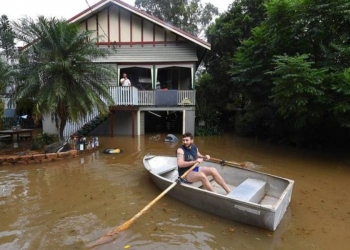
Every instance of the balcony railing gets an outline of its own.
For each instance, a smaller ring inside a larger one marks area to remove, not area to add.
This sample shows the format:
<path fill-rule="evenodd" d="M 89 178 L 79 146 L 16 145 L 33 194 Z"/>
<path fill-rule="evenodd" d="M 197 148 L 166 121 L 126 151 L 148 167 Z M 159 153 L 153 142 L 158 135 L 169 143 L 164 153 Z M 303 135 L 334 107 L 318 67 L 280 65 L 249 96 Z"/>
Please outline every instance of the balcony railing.
<path fill-rule="evenodd" d="M 125 105 L 148 106 L 195 106 L 195 90 L 139 90 L 134 87 L 124 87 L 110 86 L 110 93 L 114 101 L 115 105 Z"/>

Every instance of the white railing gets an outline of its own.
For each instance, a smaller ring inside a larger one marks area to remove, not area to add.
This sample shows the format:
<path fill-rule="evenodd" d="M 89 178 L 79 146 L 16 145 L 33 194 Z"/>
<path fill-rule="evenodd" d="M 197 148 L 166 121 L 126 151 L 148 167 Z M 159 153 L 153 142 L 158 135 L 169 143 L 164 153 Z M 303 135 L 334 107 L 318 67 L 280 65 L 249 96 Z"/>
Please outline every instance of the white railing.
<path fill-rule="evenodd" d="M 115 105 L 138 105 L 138 89 L 134 87 L 128 87 L 124 86 L 124 87 L 111 86 L 110 89 L 110 95 L 112 96 Z"/>
<path fill-rule="evenodd" d="M 141 106 L 150 105 L 150 106 L 155 105 L 155 92 L 158 90 L 139 90 L 134 87 L 126 87 L 110 86 L 110 93 L 114 101 L 114 105 L 118 106 L 129 105 Z M 182 106 L 186 105 L 190 106 L 194 106 L 196 101 L 195 96 L 195 90 L 177 90 L 177 104 Z"/>
<path fill-rule="evenodd" d="M 139 101 L 138 105 L 142 106 L 143 105 L 148 105 L 152 106 L 155 105 L 155 91 L 149 90 L 148 91 L 142 90 L 143 91 L 138 91 L 138 97 Z"/>
<path fill-rule="evenodd" d="M 177 94 L 177 101 L 178 105 L 184 106 L 185 105 L 191 106 L 195 105 L 196 101 L 195 95 L 195 91 L 191 90 L 179 90 Z"/>
<path fill-rule="evenodd" d="M 99 115 L 97 108 L 94 108 L 92 113 L 87 114 L 86 116 L 78 120 L 80 121 L 76 122 L 67 122 L 63 133 L 64 138 L 68 139 L 70 136 L 70 135 L 79 130 L 82 126 L 90 121 L 94 118 Z"/>

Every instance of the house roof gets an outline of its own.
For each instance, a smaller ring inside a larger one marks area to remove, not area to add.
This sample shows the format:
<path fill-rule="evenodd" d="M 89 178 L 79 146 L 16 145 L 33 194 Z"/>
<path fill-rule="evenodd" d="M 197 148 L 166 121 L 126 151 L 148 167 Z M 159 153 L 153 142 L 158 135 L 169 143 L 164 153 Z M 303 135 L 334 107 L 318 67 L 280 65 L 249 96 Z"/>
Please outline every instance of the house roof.
<path fill-rule="evenodd" d="M 74 23 L 80 21 L 89 16 L 93 13 L 97 12 L 112 4 L 119 6 L 143 18 L 164 28 L 165 29 L 170 31 L 206 49 L 210 50 L 211 44 L 195 36 L 176 27 L 157 18 L 147 13 L 124 2 L 120 0 L 102 0 L 76 15 L 68 20 L 69 22 Z"/>

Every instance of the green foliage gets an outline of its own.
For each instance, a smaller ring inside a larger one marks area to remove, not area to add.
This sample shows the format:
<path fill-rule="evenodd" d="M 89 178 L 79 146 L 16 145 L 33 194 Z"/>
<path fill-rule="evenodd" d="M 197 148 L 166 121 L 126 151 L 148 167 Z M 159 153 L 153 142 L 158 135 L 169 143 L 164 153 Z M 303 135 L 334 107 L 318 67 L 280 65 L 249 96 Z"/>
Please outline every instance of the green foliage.
<path fill-rule="evenodd" d="M 14 75 L 15 77 L 15 72 L 11 66 L 6 62 L 1 60 L 1 57 L 0 60 L 0 92 L 3 93 L 4 93 L 7 86 L 11 86 L 11 83 L 13 83 Z"/>
<path fill-rule="evenodd" d="M 160 19 L 175 26 L 196 36 L 200 35 L 202 32 L 213 19 L 213 17 L 219 15 L 218 8 L 210 3 L 205 3 L 204 6 L 200 3 L 200 0 L 166 0 L 168 1 L 160 0 L 135 0 L 135 6 Z"/>
<path fill-rule="evenodd" d="M 313 119 L 316 122 L 321 122 L 317 118 L 321 118 L 327 110 L 328 101 L 326 97 L 326 86 L 322 84 L 328 70 L 313 68 L 314 62 L 310 61 L 308 55 L 301 55 L 292 57 L 288 56 L 275 56 L 274 62 L 276 66 L 273 71 L 268 71 L 267 74 L 273 74 L 273 82 L 272 93 L 270 97 L 278 107 L 277 111 L 283 118 L 287 118 L 291 116 L 295 117 L 295 124 L 296 128 L 301 128 L 307 125 L 307 122 Z"/>
<path fill-rule="evenodd" d="M 254 136 L 259 135 L 264 137 L 269 133 L 265 132 L 275 128 L 275 124 L 273 120 L 273 113 L 271 109 L 267 107 L 264 108 L 251 110 L 247 110 L 247 112 L 241 112 L 236 115 L 235 126 L 235 130 L 237 134 L 244 136 Z"/>
<path fill-rule="evenodd" d="M 223 13 L 220 17 L 216 19 L 214 24 L 210 25 L 207 31 L 208 40 L 211 44 L 211 50 L 207 52 L 204 61 L 207 72 L 215 79 L 209 84 L 205 86 L 211 90 L 215 90 L 215 96 L 217 103 L 218 110 L 224 110 L 229 103 L 236 108 L 240 108 L 248 99 L 245 92 L 243 94 L 244 88 L 234 84 L 231 80 L 230 70 L 236 65 L 231 62 L 233 57 L 244 40 L 249 38 L 252 34 L 252 29 L 260 24 L 265 18 L 265 13 L 263 4 L 264 0 L 240 0 L 238 1 L 234 1 L 227 12 Z M 256 72 L 260 74 L 259 66 L 256 64 L 254 68 Z M 244 60 L 250 61 L 250 56 L 247 56 Z M 240 74 L 236 77 L 245 77 Z"/>
<path fill-rule="evenodd" d="M 7 16 L 6 15 L 2 15 L 0 19 L 0 49 L 3 49 L 6 59 L 8 60 L 12 59 L 13 56 L 15 52 L 15 41 L 14 43 L 15 36 Z"/>
<path fill-rule="evenodd" d="M 37 137 L 37 138 L 42 140 L 44 144 L 44 145 L 48 145 L 54 142 L 54 139 L 55 135 L 51 135 L 47 133 L 44 132 L 44 133 L 39 134 Z"/>
<path fill-rule="evenodd" d="M 196 124 L 195 135 L 205 136 L 222 134 L 223 132 L 223 127 L 220 121 L 221 113 L 217 110 L 209 110 L 208 113 L 203 114 L 196 117 Z"/>
<path fill-rule="evenodd" d="M 36 138 L 34 138 L 32 139 L 31 150 L 43 150 L 45 146 L 45 143 L 43 139 L 38 137 Z"/>
<path fill-rule="evenodd" d="M 31 113 L 32 110 L 36 108 L 35 107 L 36 103 L 34 99 L 28 99 L 22 98 L 18 100 L 17 99 L 16 106 L 16 112 L 18 115 L 21 111 L 22 112 L 26 114 Z"/>
<path fill-rule="evenodd" d="M 50 115 L 56 122 L 59 128 L 60 139 L 63 140 L 63 132 L 67 121 L 75 121 L 91 112 L 95 106 L 102 115 L 108 114 L 108 106 L 114 103 L 108 91 L 108 84 L 111 80 L 116 78 L 116 69 L 109 65 L 97 63 L 94 61 L 108 55 L 109 50 L 96 47 L 92 31 L 80 31 L 79 24 L 71 24 L 63 20 L 59 20 L 54 18 L 48 19 L 41 16 L 35 21 L 29 18 L 22 19 L 12 25 L 18 39 L 28 45 L 25 50 L 22 50 L 19 56 L 19 69 L 21 80 L 11 98 L 15 101 L 21 98 L 26 99 L 35 99 L 35 110 L 32 111 L 39 115 Z"/>
<path fill-rule="evenodd" d="M 344 127 L 350 128 L 350 68 L 346 68 L 342 73 L 341 71 L 337 77 L 336 75 L 337 82 L 331 86 L 332 90 L 335 91 L 335 96 L 332 109 L 333 114 L 336 120 Z"/>
<path fill-rule="evenodd" d="M 217 92 L 212 84 L 213 80 L 212 76 L 207 73 L 204 73 L 200 75 L 196 85 L 197 92 L 196 97 L 196 124 L 195 135 L 214 135 L 223 133 L 223 128 L 222 123 L 220 118 L 221 114 L 217 106 L 216 106 L 218 102 L 217 98 Z"/>
<path fill-rule="evenodd" d="M 37 137 L 33 138 L 31 146 L 32 151 L 33 150 L 43 150 L 45 146 L 45 145 L 49 145 L 53 143 L 54 142 L 57 135 L 55 135 L 47 133 L 43 132 L 45 133 L 39 133 Z"/>
<path fill-rule="evenodd" d="M 350 131 L 341 129 L 350 125 L 348 96 L 349 84 L 347 77 L 350 59 L 350 36 L 347 28 L 350 24 L 350 2 L 345 0 L 325 1 L 293 0 L 266 1 L 266 19 L 260 26 L 253 29 L 251 37 L 242 42 L 233 58 L 231 70 L 231 79 L 236 91 L 242 94 L 243 108 L 241 114 L 249 129 L 249 134 L 259 136 L 263 133 L 266 137 L 273 138 L 278 135 L 280 141 L 288 141 L 297 145 L 322 144 L 335 135 L 340 139 L 346 140 L 350 136 Z M 258 111 L 266 107 L 272 112 L 272 116 L 261 116 Z M 339 135 L 338 131 L 342 131 L 343 135 Z"/>

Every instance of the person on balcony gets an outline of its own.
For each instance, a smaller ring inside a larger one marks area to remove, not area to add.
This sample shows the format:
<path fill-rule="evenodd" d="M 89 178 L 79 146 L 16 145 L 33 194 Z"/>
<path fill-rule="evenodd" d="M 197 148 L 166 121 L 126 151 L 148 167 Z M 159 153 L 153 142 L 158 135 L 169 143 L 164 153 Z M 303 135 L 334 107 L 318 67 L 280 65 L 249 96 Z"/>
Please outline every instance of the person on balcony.
<path fill-rule="evenodd" d="M 126 73 L 123 73 L 123 76 L 120 81 L 121 86 L 131 86 L 131 82 L 128 78 Z"/>

